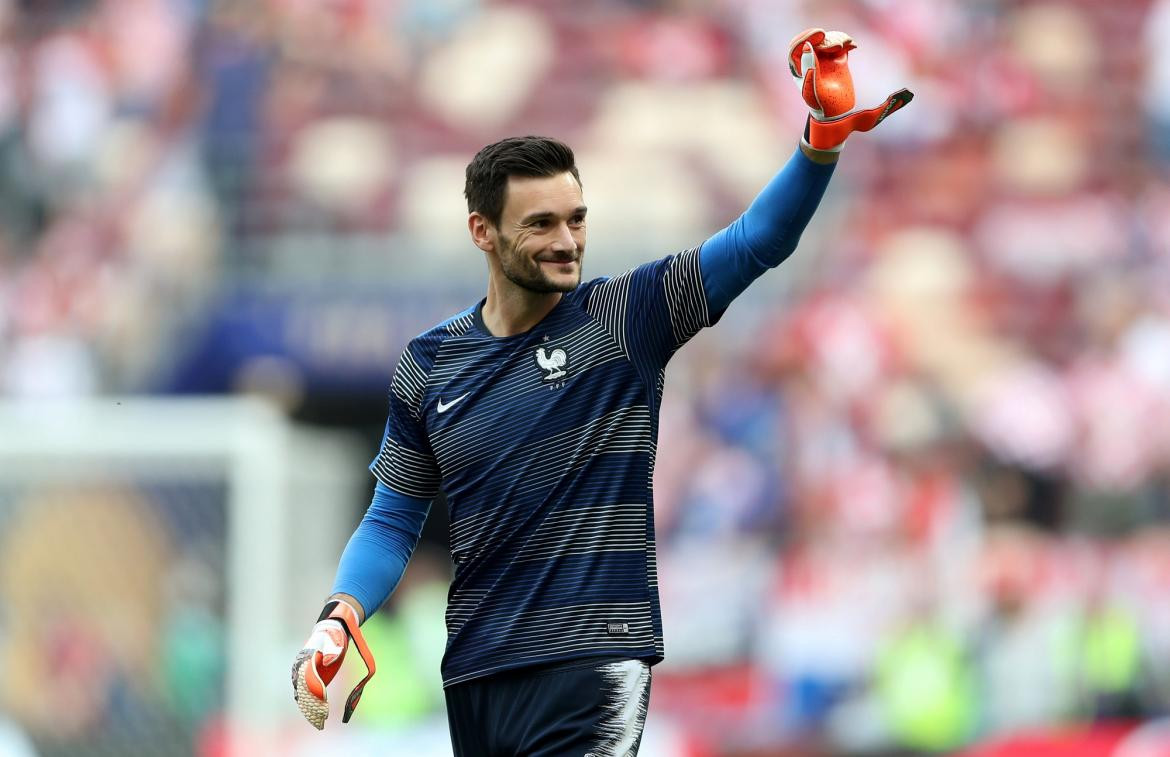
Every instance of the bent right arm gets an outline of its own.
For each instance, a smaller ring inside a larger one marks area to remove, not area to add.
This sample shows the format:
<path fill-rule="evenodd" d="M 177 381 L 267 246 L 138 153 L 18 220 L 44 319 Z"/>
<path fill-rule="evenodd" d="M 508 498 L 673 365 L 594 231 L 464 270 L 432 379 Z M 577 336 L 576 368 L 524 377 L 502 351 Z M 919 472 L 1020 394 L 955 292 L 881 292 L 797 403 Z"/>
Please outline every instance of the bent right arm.
<path fill-rule="evenodd" d="M 406 496 L 378 482 L 369 508 L 342 553 L 335 579 L 331 599 L 344 600 L 356 609 L 361 623 L 381 606 L 397 586 L 420 537 L 432 500 Z"/>

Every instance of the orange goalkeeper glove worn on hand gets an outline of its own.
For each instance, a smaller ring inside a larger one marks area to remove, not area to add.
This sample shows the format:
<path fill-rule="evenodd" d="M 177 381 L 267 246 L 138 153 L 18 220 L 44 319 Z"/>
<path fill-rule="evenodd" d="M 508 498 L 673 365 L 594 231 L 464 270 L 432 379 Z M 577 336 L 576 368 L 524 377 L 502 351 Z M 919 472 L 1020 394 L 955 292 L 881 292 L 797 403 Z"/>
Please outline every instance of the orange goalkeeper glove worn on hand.
<path fill-rule="evenodd" d="M 789 68 L 802 92 L 802 97 L 812 111 L 806 125 L 804 141 L 815 150 L 839 151 L 850 134 L 855 131 L 869 131 L 888 116 L 911 101 L 914 95 L 906 88 L 893 93 L 879 106 L 866 110 L 856 110 L 854 86 L 848 66 L 848 52 L 856 48 L 851 37 L 843 32 L 813 28 L 801 32 L 790 43 L 788 54 Z"/>
<path fill-rule="evenodd" d="M 297 655 L 291 671 L 294 700 L 308 721 L 319 730 L 323 729 L 329 710 L 325 689 L 340 669 L 351 638 L 369 671 L 357 685 L 348 697 L 343 716 L 343 723 L 348 723 L 360 699 L 362 691 L 375 672 L 374 660 L 359 628 L 357 611 L 348 603 L 341 601 L 330 601 L 326 605 L 304 646 Z"/>

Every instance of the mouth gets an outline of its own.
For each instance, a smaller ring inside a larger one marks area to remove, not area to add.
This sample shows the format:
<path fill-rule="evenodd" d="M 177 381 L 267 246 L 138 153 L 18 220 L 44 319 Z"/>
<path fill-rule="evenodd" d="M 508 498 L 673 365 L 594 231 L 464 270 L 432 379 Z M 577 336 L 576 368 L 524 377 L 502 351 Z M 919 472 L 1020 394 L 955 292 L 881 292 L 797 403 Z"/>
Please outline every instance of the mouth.
<path fill-rule="evenodd" d="M 577 264 L 579 260 L 575 257 L 570 257 L 568 258 L 538 259 L 538 262 L 542 265 L 548 265 L 566 268 Z"/>

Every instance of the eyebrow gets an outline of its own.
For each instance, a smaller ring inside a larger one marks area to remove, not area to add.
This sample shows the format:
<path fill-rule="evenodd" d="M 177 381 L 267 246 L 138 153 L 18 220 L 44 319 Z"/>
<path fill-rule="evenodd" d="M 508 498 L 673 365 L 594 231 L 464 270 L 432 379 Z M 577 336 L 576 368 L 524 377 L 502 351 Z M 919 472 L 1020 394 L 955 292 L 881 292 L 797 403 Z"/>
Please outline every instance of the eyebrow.
<path fill-rule="evenodd" d="M 557 218 L 556 214 L 550 211 L 540 211 L 531 214 L 523 218 L 520 223 L 523 225 L 527 225 L 539 220 L 553 218 Z M 574 209 L 570 216 L 583 215 L 587 213 L 587 207 L 583 205 Z"/>

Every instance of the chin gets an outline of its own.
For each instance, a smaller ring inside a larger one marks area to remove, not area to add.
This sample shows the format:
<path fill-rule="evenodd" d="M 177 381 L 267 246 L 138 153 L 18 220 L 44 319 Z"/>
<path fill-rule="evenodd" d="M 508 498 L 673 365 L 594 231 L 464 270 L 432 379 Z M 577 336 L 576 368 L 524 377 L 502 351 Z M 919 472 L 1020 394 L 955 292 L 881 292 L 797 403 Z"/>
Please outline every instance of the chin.
<path fill-rule="evenodd" d="M 581 279 L 581 274 L 579 269 L 572 273 L 561 273 L 550 275 L 544 271 L 540 277 L 540 288 L 550 292 L 560 292 L 564 293 L 571 292 L 579 286 Z"/>
<path fill-rule="evenodd" d="M 531 291 L 542 294 L 563 293 L 561 294 L 569 293 L 576 289 L 580 282 L 546 280 L 534 286 L 525 287 Z"/>
<path fill-rule="evenodd" d="M 550 283 L 557 288 L 557 290 L 565 293 L 570 292 L 577 288 L 580 284 L 581 280 L 581 276 L 578 272 L 577 274 L 558 278 Z"/>
<path fill-rule="evenodd" d="M 553 283 L 560 289 L 564 291 L 570 291 L 580 285 L 581 277 L 579 273 L 571 276 L 558 277 Z"/>
<path fill-rule="evenodd" d="M 581 272 L 579 268 L 574 272 L 568 273 L 552 274 L 538 269 L 524 272 L 527 275 L 519 275 L 515 272 L 505 270 L 505 275 L 509 280 L 523 289 L 536 293 L 544 294 L 573 292 L 581 283 Z"/>

